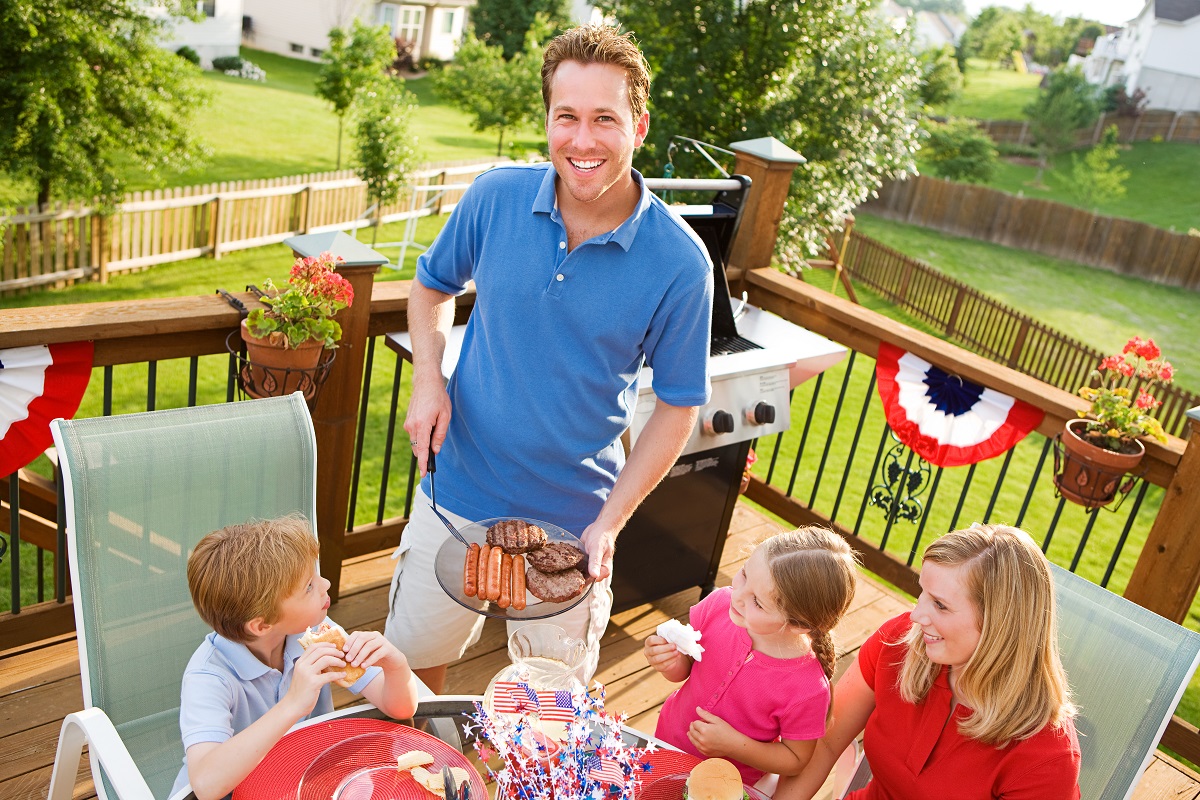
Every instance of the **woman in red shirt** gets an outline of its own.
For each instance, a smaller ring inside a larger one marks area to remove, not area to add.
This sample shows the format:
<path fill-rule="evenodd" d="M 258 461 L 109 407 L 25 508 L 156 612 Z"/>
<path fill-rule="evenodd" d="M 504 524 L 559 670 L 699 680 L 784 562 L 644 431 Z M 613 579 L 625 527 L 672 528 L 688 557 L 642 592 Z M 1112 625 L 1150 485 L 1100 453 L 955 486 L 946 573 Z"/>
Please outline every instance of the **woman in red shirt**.
<path fill-rule="evenodd" d="M 1072 719 L 1076 714 L 1058 652 L 1053 583 L 1044 554 L 1024 531 L 1000 525 L 978 525 L 946 535 L 926 548 L 920 580 L 922 592 L 913 611 L 890 620 L 868 639 L 837 685 L 832 724 L 802 775 L 781 781 L 775 800 L 808 800 L 819 789 L 840 754 L 862 731 L 865 754 L 874 774 L 867 787 L 848 796 L 854 800 L 988 800 L 1078 800 L 1079 747 Z"/>

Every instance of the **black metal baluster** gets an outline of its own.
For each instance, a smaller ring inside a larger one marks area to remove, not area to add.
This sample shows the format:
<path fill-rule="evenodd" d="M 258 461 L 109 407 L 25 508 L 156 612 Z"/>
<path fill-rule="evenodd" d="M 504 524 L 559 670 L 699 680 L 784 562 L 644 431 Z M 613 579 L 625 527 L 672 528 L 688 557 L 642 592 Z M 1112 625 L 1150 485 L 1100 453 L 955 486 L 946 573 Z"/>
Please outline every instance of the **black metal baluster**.
<path fill-rule="evenodd" d="M 830 518 L 831 521 L 835 521 L 851 471 L 852 464 L 856 455 L 861 434 L 864 427 L 874 394 L 876 375 L 874 370 L 872 370 L 860 417 L 853 437 L 845 468 Z"/>
<path fill-rule="evenodd" d="M 918 552 L 924 529 L 925 529 L 944 469 L 942 467 L 938 467 L 932 483 L 929 497 L 916 534 L 906 564 L 911 567 L 915 561 L 915 557 Z"/>
<path fill-rule="evenodd" d="M 148 369 L 147 398 L 147 411 L 154 411 L 156 408 L 156 389 L 157 367 L 157 361 L 147 361 Z"/>
<path fill-rule="evenodd" d="M 1042 548 L 1043 553 L 1047 553 L 1054 533 L 1065 506 L 1065 499 L 1060 497 L 1058 504 L 1050 524 L 1047 529 L 1046 536 L 1043 543 Z"/>
<path fill-rule="evenodd" d="M 1111 577 L 1133 525 L 1143 500 L 1147 493 L 1150 484 L 1143 480 L 1113 553 L 1111 557 L 1100 585 L 1106 588 Z"/>
<path fill-rule="evenodd" d="M 351 489 L 347 526 L 347 530 L 352 530 L 354 526 L 358 490 L 366 420 L 369 399 L 373 361 L 376 337 L 368 338 L 366 358 L 363 374 L 362 388 L 360 400 L 360 407 L 356 429 L 355 455 L 352 468 Z"/>
<path fill-rule="evenodd" d="M 888 507 L 885 528 L 879 547 L 882 552 L 884 550 L 894 523 L 897 511 L 899 507 L 901 492 L 897 490 L 894 492 Z M 904 475 L 908 477 L 915 453 L 909 449 L 904 468 Z"/>
<path fill-rule="evenodd" d="M 233 402 L 235 398 L 236 382 L 236 376 L 238 368 L 237 358 L 236 354 L 231 352 L 228 358 L 227 383 L 226 390 L 226 402 Z"/>
<path fill-rule="evenodd" d="M 885 424 L 873 464 L 867 478 L 867 483 L 863 493 L 863 498 L 855 525 L 853 530 L 856 534 L 861 527 L 870 496 L 871 492 L 872 481 L 882 459 L 886 444 L 890 431 L 889 425 Z"/>
<path fill-rule="evenodd" d="M 10 592 L 11 613 L 15 614 L 20 613 L 21 606 L 20 589 L 20 568 L 19 564 L 20 540 L 19 532 L 20 528 L 20 510 L 18 476 L 15 471 L 9 478 L 9 501 L 10 505 L 9 546 L 8 554 L 10 566 L 11 594 Z"/>
<path fill-rule="evenodd" d="M 813 508 L 826 463 L 833 443 L 835 432 L 840 416 L 854 364 L 857 352 L 852 350 L 847 365 L 843 381 L 826 436 L 826 441 L 814 480 L 808 504 L 809 509 Z"/>
<path fill-rule="evenodd" d="M 818 374 L 805 423 L 803 430 L 786 492 L 787 497 L 791 497 L 797 477 L 798 471 L 807 441 L 808 434 L 812 426 L 812 422 L 819 395 L 823 374 Z"/>
<path fill-rule="evenodd" d="M 113 390 L 113 366 L 109 365 L 104 368 L 104 377 L 102 407 L 102 416 L 112 416 Z"/>
<path fill-rule="evenodd" d="M 1049 453 L 1051 452 L 1053 440 L 1047 436 L 1044 443 L 1041 454 L 1030 481 L 1029 487 L 1014 525 L 1019 528 L 1022 523 L 1032 499 L 1036 485 Z"/>
<path fill-rule="evenodd" d="M 1096 523 L 1099 515 L 1099 508 L 1088 510 L 1086 513 L 1089 518 L 1076 549 L 1074 556 L 1069 567 L 1069 572 L 1075 573 L 1085 546 Z"/>
<path fill-rule="evenodd" d="M 765 482 L 769 484 L 772 478 L 777 461 L 783 439 L 784 432 L 780 432 L 776 437 L 769 463 Z M 790 419 L 791 410 L 795 392 L 794 388 L 789 391 L 788 412 Z"/>
<path fill-rule="evenodd" d="M 971 464 L 968 469 L 968 473 L 963 485 L 958 502 L 950 522 L 949 530 L 953 531 L 957 529 L 958 521 L 965 503 L 973 478 L 977 464 Z"/>
<path fill-rule="evenodd" d="M 390 473 L 390 463 L 394 445 L 394 437 L 396 424 L 398 400 L 401 382 L 403 360 L 397 354 L 392 391 L 391 405 L 383 460 L 380 495 L 376 523 L 382 524 L 384 517 L 387 491 Z"/>
<path fill-rule="evenodd" d="M 187 406 L 190 408 L 196 406 L 197 400 L 198 372 L 199 356 L 192 356 L 189 360 L 189 371 L 188 394 Z"/>
<path fill-rule="evenodd" d="M 45 598 L 45 579 L 44 556 L 46 552 L 41 546 L 35 548 L 36 564 L 36 594 L 38 603 L 44 602 Z"/>
<path fill-rule="evenodd" d="M 999 473 L 990 499 L 982 521 L 985 523 L 989 522 L 993 511 L 997 502 L 1008 468 L 1012 459 L 1015 448 L 1010 448 L 1006 454 Z"/>

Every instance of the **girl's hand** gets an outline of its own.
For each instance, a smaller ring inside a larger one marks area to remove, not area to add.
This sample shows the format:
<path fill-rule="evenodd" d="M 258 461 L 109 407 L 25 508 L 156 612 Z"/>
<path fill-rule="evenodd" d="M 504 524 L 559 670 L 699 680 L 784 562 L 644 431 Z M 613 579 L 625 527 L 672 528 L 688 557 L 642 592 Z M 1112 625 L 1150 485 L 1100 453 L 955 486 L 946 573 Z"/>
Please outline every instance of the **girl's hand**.
<path fill-rule="evenodd" d="M 737 759 L 737 751 L 748 741 L 748 737 L 739 732 L 721 718 L 697 706 L 696 713 L 699 718 L 691 723 L 687 732 L 688 738 L 698 751 L 707 757 L 724 757 Z"/>
<path fill-rule="evenodd" d="M 690 658 L 679 651 L 676 646 L 657 634 L 651 634 L 644 642 L 644 655 L 650 666 L 660 673 L 667 675 L 681 671 L 686 675 L 690 670 Z"/>

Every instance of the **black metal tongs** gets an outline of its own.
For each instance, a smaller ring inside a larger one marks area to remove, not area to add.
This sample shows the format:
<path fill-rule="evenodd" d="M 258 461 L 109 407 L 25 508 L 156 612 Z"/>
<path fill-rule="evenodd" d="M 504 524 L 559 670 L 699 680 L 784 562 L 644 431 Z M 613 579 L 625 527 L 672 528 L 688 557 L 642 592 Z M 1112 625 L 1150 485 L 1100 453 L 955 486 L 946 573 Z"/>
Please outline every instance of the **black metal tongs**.
<path fill-rule="evenodd" d="M 430 492 L 431 506 L 434 513 L 438 517 L 453 536 L 465 546 L 469 548 L 470 544 L 458 531 L 452 523 L 437 509 L 434 475 L 436 471 L 436 458 L 430 441 L 428 452 L 427 469 L 430 480 Z"/>

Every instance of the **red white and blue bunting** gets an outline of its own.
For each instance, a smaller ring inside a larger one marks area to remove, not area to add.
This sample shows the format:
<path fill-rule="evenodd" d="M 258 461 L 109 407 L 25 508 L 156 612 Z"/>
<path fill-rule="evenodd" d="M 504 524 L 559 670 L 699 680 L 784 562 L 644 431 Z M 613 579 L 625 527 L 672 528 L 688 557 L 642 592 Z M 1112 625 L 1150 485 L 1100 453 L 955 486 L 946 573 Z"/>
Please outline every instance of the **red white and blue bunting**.
<path fill-rule="evenodd" d="M 877 384 L 889 426 L 899 440 L 928 462 L 942 468 L 973 464 L 1006 452 L 1043 421 L 1044 411 L 1020 400 L 951 375 L 926 361 L 889 343 L 881 343 L 876 366 Z"/>
<path fill-rule="evenodd" d="M 11 475 L 31 462 L 53 443 L 49 423 L 56 418 L 71 418 L 77 411 L 91 375 L 94 347 L 91 341 L 31 346 L 0 350 L 0 477 Z"/>

